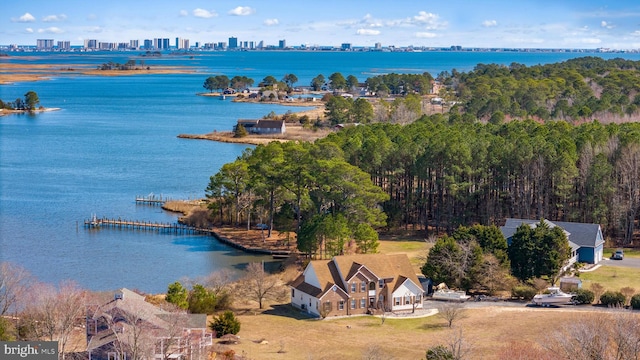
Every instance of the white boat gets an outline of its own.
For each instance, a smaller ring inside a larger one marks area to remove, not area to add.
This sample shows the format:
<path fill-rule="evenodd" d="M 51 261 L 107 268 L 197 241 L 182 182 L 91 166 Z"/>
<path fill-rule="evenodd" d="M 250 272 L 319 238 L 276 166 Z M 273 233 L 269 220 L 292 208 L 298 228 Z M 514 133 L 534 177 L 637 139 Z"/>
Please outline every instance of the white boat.
<path fill-rule="evenodd" d="M 454 301 L 463 302 L 471 298 L 463 291 L 458 291 L 447 289 L 441 289 L 435 291 L 432 296 L 432 299 L 437 300 Z"/>
<path fill-rule="evenodd" d="M 547 293 L 535 295 L 532 301 L 535 305 L 542 306 L 556 305 L 567 304 L 571 303 L 574 295 L 565 293 L 558 287 L 551 287 L 547 289 Z"/>

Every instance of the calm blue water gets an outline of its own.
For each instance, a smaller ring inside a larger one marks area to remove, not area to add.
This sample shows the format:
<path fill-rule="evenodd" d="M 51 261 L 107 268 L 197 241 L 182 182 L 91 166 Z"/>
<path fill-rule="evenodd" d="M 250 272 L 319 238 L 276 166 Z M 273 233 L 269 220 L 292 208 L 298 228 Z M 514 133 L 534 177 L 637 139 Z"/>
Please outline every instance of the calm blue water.
<path fill-rule="evenodd" d="M 194 278 L 222 268 L 240 269 L 245 263 L 265 258 L 246 255 L 222 245 L 211 238 L 104 229 L 87 231 L 81 223 L 91 215 L 169 222 L 177 217 L 156 207 L 136 206 L 135 196 L 153 193 L 175 198 L 201 198 L 210 176 L 224 164 L 238 157 L 247 146 L 205 141 L 178 139 L 177 134 L 230 130 L 238 118 L 260 117 L 272 111 L 283 113 L 296 108 L 262 104 L 237 104 L 215 98 L 195 96 L 202 88 L 205 74 L 246 75 L 258 81 L 269 74 L 278 78 L 293 72 L 300 80 L 299 85 L 307 85 L 318 73 L 327 76 L 336 71 L 354 75 L 362 81 L 371 75 L 392 72 L 437 73 L 446 69 L 469 70 L 478 63 L 523 63 L 528 65 L 566 60 L 578 54 L 473 53 L 372 53 L 232 52 L 197 54 L 193 56 L 164 56 L 159 59 L 145 59 L 146 64 L 186 65 L 196 67 L 198 74 L 119 77 L 61 77 L 48 81 L 0 86 L 0 99 L 13 100 L 32 90 L 37 92 L 44 107 L 59 107 L 63 110 L 34 115 L 0 116 L 0 260 L 15 262 L 25 267 L 41 280 L 52 283 L 71 278 L 87 289 L 102 290 L 126 287 L 152 292 L 165 291 L 168 284 L 184 277 Z M 88 64 L 92 67 L 107 61 L 126 62 L 133 53 L 103 53 L 91 55 L 57 54 L 20 55 L 1 61 L 64 64 Z M 640 54 L 614 54 L 635 60 L 640 59 Z"/>

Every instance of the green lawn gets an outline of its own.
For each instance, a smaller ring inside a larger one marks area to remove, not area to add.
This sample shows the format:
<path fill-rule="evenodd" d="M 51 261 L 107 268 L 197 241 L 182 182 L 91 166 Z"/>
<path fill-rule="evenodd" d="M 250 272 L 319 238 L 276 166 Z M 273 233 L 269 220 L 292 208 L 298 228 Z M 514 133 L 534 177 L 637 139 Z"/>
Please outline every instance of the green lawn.
<path fill-rule="evenodd" d="M 421 240 L 380 240 L 378 250 L 380 253 L 387 254 L 391 254 L 406 253 L 418 273 L 420 268 L 424 263 L 429 250 L 434 244 Z"/>
<path fill-rule="evenodd" d="M 637 290 L 637 293 L 640 293 L 640 269 L 623 267 L 616 267 L 604 265 L 594 271 L 581 273 L 580 278 L 583 282 L 582 288 L 589 289 L 592 283 L 600 283 L 607 290 L 617 291 L 621 288 L 626 287 L 631 287 Z"/>

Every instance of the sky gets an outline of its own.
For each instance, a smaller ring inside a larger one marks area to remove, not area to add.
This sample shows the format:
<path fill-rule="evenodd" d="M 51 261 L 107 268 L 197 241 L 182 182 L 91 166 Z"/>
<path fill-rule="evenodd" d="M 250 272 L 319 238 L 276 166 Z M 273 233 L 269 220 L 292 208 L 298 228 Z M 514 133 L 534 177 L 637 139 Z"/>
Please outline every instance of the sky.
<path fill-rule="evenodd" d="M 278 0 L 214 1 L 190 0 L 172 1 L 120 0 L 98 1 L 74 0 L 23 0 L 4 2 L 0 16 L 0 44 L 35 45 L 37 39 L 69 40 L 72 45 L 83 45 L 85 39 L 95 39 L 101 42 L 122 42 L 158 38 L 170 38 L 173 46 L 177 37 L 189 39 L 190 44 L 227 41 L 232 35 L 240 41 L 264 41 L 264 45 L 277 45 L 279 40 L 285 40 L 288 46 L 308 45 L 335 46 L 348 42 L 355 46 L 374 46 L 378 41 L 381 45 L 443 47 L 458 45 L 463 47 L 540 48 L 580 48 L 640 49 L 640 0 L 566 0 L 467 0 L 414 1 L 404 0 Z"/>

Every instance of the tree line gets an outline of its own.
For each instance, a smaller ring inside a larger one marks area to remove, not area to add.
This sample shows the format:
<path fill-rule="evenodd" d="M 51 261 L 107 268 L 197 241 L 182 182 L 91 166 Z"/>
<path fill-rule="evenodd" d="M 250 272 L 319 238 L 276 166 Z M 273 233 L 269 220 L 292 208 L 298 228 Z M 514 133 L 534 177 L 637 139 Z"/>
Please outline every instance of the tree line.
<path fill-rule="evenodd" d="M 533 66 L 529 67 L 515 62 L 508 66 L 493 64 L 478 64 L 471 72 L 442 72 L 436 78 L 447 86 L 442 89 L 440 95 L 447 100 L 459 100 L 462 104 L 463 112 L 482 120 L 499 119 L 505 115 L 514 118 L 536 117 L 543 120 L 556 119 L 579 121 L 610 117 L 621 119 L 635 115 L 640 105 L 640 78 L 638 74 L 640 62 L 617 58 L 608 60 L 597 57 L 582 57 L 559 63 Z"/>
<path fill-rule="evenodd" d="M 366 172 L 347 162 L 341 149 L 330 143 L 286 143 L 272 142 L 247 151 L 233 162 L 223 165 L 219 172 L 212 176 L 206 191 L 212 211 L 212 219 L 218 223 L 240 226 L 245 223 L 248 228 L 254 219 L 267 224 L 269 237 L 274 225 L 281 231 L 297 233 L 297 245 L 299 250 L 310 255 L 323 257 L 341 254 L 348 248 L 364 253 L 376 251 L 378 237 L 376 229 L 385 225 L 385 215 L 378 205 L 389 198 L 380 187 L 375 186 Z"/>
<path fill-rule="evenodd" d="M 497 224 L 504 218 L 547 219 L 601 224 L 605 235 L 627 244 L 631 242 L 640 214 L 640 124 L 632 123 L 604 125 L 596 121 L 576 126 L 563 122 L 538 123 L 531 120 L 515 121 L 499 125 L 461 122 L 451 124 L 447 117 L 438 114 L 424 117 L 409 125 L 379 124 L 346 128 L 316 142 L 325 146 L 330 143 L 341 149 L 345 160 L 369 174 L 372 182 L 383 190 L 389 198 L 382 205 L 389 229 L 399 228 L 424 230 L 426 235 L 443 232 L 451 233 L 460 225 Z"/>

